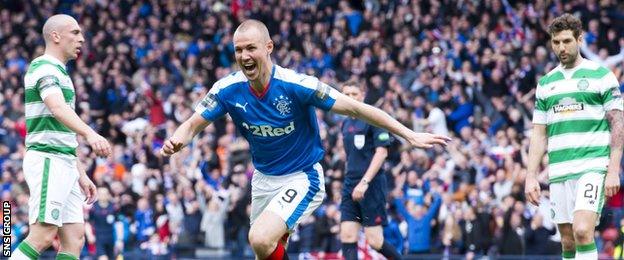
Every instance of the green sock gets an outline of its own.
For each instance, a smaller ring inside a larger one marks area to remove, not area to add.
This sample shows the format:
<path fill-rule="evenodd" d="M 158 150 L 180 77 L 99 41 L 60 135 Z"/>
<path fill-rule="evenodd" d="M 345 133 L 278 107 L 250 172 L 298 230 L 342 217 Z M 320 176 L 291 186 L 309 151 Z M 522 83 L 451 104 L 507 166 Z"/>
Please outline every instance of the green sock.
<path fill-rule="evenodd" d="M 78 260 L 78 257 L 75 256 L 69 253 L 65 252 L 59 252 L 56 257 L 56 260 Z"/>
<path fill-rule="evenodd" d="M 576 255 L 575 259 L 578 260 L 594 260 L 598 258 L 597 248 L 596 247 L 595 242 L 593 242 L 588 244 L 582 245 L 577 245 L 576 248 Z"/>
<path fill-rule="evenodd" d="M 573 251 L 563 251 L 562 254 L 562 259 L 575 259 L 575 253 L 577 252 Z"/>

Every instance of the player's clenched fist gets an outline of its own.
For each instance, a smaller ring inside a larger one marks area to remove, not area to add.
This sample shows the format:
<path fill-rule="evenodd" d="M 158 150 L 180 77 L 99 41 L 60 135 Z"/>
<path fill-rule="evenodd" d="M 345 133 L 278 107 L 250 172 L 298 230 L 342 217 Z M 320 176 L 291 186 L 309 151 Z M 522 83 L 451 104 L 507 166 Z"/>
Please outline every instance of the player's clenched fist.
<path fill-rule="evenodd" d="M 619 172 L 615 171 L 617 172 L 611 173 L 607 173 L 605 177 L 604 186 L 604 194 L 608 197 L 615 195 L 618 191 L 620 187 L 620 183 Z M 616 167 L 619 169 L 619 166 Z"/>
<path fill-rule="evenodd" d="M 86 140 L 96 154 L 98 156 L 103 157 L 107 157 L 111 154 L 112 150 L 110 145 L 106 139 L 100 135 L 94 132 L 92 132 L 92 133 L 86 136 Z"/>
<path fill-rule="evenodd" d="M 165 156 L 169 156 L 181 150 L 183 146 L 183 143 L 170 139 L 165 141 L 161 150 L 161 154 Z"/>

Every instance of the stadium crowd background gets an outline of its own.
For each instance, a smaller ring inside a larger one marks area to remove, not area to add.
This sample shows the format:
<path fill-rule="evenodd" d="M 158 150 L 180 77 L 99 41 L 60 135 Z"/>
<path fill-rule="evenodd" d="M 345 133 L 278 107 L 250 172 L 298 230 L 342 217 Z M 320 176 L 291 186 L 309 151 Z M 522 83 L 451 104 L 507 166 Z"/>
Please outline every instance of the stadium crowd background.
<path fill-rule="evenodd" d="M 23 77 L 29 61 L 43 53 L 43 40 L 40 33 L 44 19 L 56 13 L 69 13 L 80 22 L 86 39 L 79 59 L 68 66 L 77 91 L 77 113 L 115 146 L 113 155 L 107 160 L 94 158 L 86 146 L 81 145 L 79 155 L 99 189 L 100 201 L 110 200 L 110 207 L 87 206 L 87 243 L 83 255 L 93 255 L 97 250 L 169 256 L 193 256 L 197 248 L 221 249 L 235 257 L 251 255 L 247 238 L 252 167 L 247 144 L 226 117 L 207 128 L 187 150 L 167 160 L 157 153 L 165 136 L 170 136 L 177 125 L 192 114 L 194 105 L 220 77 L 236 70 L 231 35 L 240 21 L 252 17 L 266 23 L 276 47 L 273 53 L 276 64 L 318 77 L 335 87 L 352 78 L 367 86 L 366 102 L 381 108 L 415 130 L 453 135 L 455 140 L 445 149 L 405 150 L 397 139 L 384 166 L 389 180 L 390 224 L 384 229 L 385 237 L 404 253 L 425 252 L 436 255 L 548 255 L 559 256 L 558 237 L 550 217 L 548 192 L 544 192 L 540 208 L 526 205 L 523 189 L 536 80 L 559 63 L 549 48 L 546 26 L 553 18 L 567 11 L 581 17 L 586 30 L 584 56 L 608 66 L 624 83 L 624 3 L 613 0 L 591 1 L 478 1 L 306 0 L 160 1 L 30 0 L 26 1 L 0 1 L 0 155 L 2 200 L 13 203 L 12 235 L 15 246 L 27 235 L 28 193 L 21 168 L 25 134 Z M 319 124 L 327 153 L 322 163 L 325 171 L 328 195 L 324 205 L 291 236 L 289 253 L 336 253 L 339 249 L 339 206 L 345 158 L 339 129 L 341 116 L 319 112 Z M 595 237 L 602 256 L 621 252 L 624 234 L 620 229 L 624 195 L 621 191 L 607 202 Z M 392 204 L 392 197 L 405 198 L 411 213 L 426 217 L 408 225 Z M 547 190 L 546 168 L 540 178 Z"/>

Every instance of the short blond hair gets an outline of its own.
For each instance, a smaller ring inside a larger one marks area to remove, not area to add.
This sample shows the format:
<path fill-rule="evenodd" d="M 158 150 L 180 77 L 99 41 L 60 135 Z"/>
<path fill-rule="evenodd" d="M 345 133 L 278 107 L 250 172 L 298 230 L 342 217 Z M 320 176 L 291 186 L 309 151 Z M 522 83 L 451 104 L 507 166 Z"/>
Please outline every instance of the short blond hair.
<path fill-rule="evenodd" d="M 270 39 L 270 35 L 268 29 L 265 24 L 258 20 L 252 19 L 248 19 L 250 20 L 246 20 L 239 25 L 236 30 L 235 33 L 241 33 L 246 31 L 250 29 L 256 29 L 262 36 L 265 40 L 265 41 L 269 41 Z"/>
<path fill-rule="evenodd" d="M 346 87 L 355 87 L 363 91 L 362 85 L 357 81 L 355 80 L 349 80 L 341 84 L 341 89 L 344 89 Z"/>

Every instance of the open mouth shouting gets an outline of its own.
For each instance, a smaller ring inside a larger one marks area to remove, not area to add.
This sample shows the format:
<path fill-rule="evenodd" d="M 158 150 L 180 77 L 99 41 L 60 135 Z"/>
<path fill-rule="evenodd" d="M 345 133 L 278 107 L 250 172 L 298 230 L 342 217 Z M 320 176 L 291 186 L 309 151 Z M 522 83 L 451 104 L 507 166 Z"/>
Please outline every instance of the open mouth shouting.
<path fill-rule="evenodd" d="M 243 66 L 242 66 L 245 73 L 246 74 L 252 74 L 256 71 L 257 65 L 258 64 L 252 63 L 246 63 L 248 64 L 243 64 Z"/>

